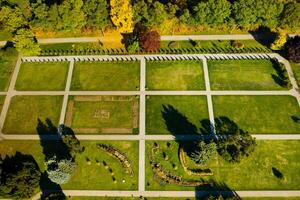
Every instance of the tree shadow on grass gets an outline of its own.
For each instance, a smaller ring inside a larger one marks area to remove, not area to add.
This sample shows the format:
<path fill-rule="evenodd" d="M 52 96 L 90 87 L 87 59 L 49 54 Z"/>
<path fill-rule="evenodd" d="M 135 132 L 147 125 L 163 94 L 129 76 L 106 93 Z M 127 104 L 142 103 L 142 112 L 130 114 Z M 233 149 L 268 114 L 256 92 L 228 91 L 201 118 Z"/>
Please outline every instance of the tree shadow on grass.
<path fill-rule="evenodd" d="M 241 200 L 237 193 L 224 183 L 222 182 L 213 182 L 213 184 L 211 186 L 207 185 L 203 186 L 199 186 L 195 188 L 195 196 L 196 200 L 205 200 L 222 199 L 222 198 L 226 200 L 226 199 L 235 200 Z"/>
<path fill-rule="evenodd" d="M 273 79 L 279 86 L 284 87 L 288 87 L 289 83 L 289 78 L 288 78 L 286 69 L 284 68 L 282 64 L 277 61 L 277 60 L 272 59 L 269 61 L 271 61 L 273 69 L 276 71 L 276 74 L 273 74 L 271 75 Z"/>
<path fill-rule="evenodd" d="M 277 34 L 276 32 L 271 31 L 271 29 L 267 27 L 263 26 L 260 26 L 259 28 L 253 31 L 249 31 L 249 33 L 253 36 L 255 40 L 264 46 L 267 46 L 265 47 L 270 48 L 271 44 L 275 41 Z"/>

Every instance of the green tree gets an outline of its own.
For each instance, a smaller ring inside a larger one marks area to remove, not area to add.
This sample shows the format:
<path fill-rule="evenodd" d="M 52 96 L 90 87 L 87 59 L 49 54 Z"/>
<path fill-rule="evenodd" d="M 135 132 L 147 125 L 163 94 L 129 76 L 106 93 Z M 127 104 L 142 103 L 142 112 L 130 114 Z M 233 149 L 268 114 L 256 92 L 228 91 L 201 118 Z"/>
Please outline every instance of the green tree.
<path fill-rule="evenodd" d="M 31 30 L 30 29 L 22 28 L 18 30 L 17 30 L 16 34 L 13 39 L 14 45 L 19 52 L 24 55 L 39 55 L 41 50 Z"/>
<path fill-rule="evenodd" d="M 207 145 L 204 141 L 200 141 L 197 146 L 194 152 L 191 153 L 191 156 L 192 160 L 198 164 L 202 165 L 206 165 L 209 162 L 210 158 L 216 154 L 216 144 L 213 142 L 207 143 Z"/>
<path fill-rule="evenodd" d="M 61 30 L 71 32 L 71 31 L 75 31 L 81 29 L 85 24 L 85 15 L 83 11 L 83 1 L 81 0 L 64 0 L 62 4 L 58 6 L 58 12 L 60 17 L 57 24 L 57 30 Z"/>
<path fill-rule="evenodd" d="M 233 12 L 235 19 L 240 26 L 251 26 L 255 25 L 257 26 L 261 25 L 269 27 L 274 27 L 278 25 L 280 15 L 283 9 L 283 3 L 277 0 L 236 0 L 233 5 Z"/>
<path fill-rule="evenodd" d="M 33 157 L 29 155 L 25 155 L 18 152 L 13 156 L 11 157 L 6 156 L 4 160 L 2 160 L 0 155 L 0 196 L 7 196 L 19 199 L 22 198 L 29 198 L 35 193 L 37 188 L 38 188 L 41 174 L 40 170 L 38 166 Z"/>
<path fill-rule="evenodd" d="M 85 14 L 86 18 L 86 26 L 91 27 L 96 27 L 102 30 L 108 25 L 110 24 L 108 9 L 108 5 L 106 0 L 84 0 L 83 10 Z"/>
<path fill-rule="evenodd" d="M 286 4 L 284 8 L 283 12 L 281 16 L 281 26 L 285 28 L 289 28 L 287 27 L 293 28 L 295 29 L 300 28 L 300 3 L 295 2 L 291 2 L 291 3 Z"/>
<path fill-rule="evenodd" d="M 164 21 L 168 19 L 168 14 L 163 4 L 157 1 L 155 1 L 152 6 L 151 5 L 147 13 L 150 13 L 147 20 L 147 23 L 146 23 L 148 26 L 161 25 Z"/>
<path fill-rule="evenodd" d="M 201 2 L 196 6 L 194 8 L 196 20 L 199 23 L 203 24 L 216 25 L 225 23 L 226 21 L 229 17 L 231 13 L 231 7 L 230 3 L 226 0 L 209 0 L 206 2 Z"/>
<path fill-rule="evenodd" d="M 247 157 L 248 156 L 254 151 L 256 144 L 255 139 L 247 132 L 246 132 L 239 128 L 237 124 L 233 121 L 226 117 L 221 117 L 215 119 L 216 125 L 216 131 L 219 138 L 217 142 L 217 150 L 219 154 L 223 157 L 223 159 L 229 162 L 240 162 L 243 157 Z"/>
<path fill-rule="evenodd" d="M 9 32 L 13 32 L 18 28 L 26 26 L 28 23 L 24 16 L 23 16 L 22 12 L 19 7 L 12 8 L 8 6 L 1 6 L 0 11 L 0 24 L 2 24 L 2 28 L 7 31 Z"/>

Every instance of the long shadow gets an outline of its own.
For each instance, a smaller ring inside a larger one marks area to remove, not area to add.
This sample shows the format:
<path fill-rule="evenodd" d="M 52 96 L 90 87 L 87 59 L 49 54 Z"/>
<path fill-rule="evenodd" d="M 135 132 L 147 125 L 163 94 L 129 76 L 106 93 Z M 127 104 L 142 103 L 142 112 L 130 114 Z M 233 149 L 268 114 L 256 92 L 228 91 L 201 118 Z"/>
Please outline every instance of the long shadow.
<path fill-rule="evenodd" d="M 60 134 L 58 129 L 53 124 L 50 119 L 46 119 L 44 124 L 40 119 L 38 119 L 37 128 L 36 128 L 40 138 L 40 143 L 42 147 L 43 151 L 43 153 L 45 156 L 45 161 L 49 160 L 55 156 L 58 160 L 67 159 L 72 159 L 71 152 L 70 154 L 70 149 L 64 142 L 62 136 L 62 134 Z M 40 188 L 42 192 L 41 199 L 45 199 L 49 200 L 52 199 L 65 199 L 65 197 L 60 186 L 49 179 L 47 172 L 44 172 L 41 177 L 40 184 Z"/>
<path fill-rule="evenodd" d="M 279 86 L 284 87 L 288 87 L 289 83 L 289 78 L 288 78 L 286 69 L 283 67 L 282 67 L 281 63 L 280 63 L 277 61 L 273 59 L 271 59 L 273 69 L 276 71 L 276 74 L 273 74 L 271 75 L 273 79 Z"/>
<path fill-rule="evenodd" d="M 222 182 L 215 182 L 211 185 L 213 186 L 202 186 L 196 187 L 195 192 L 195 199 L 198 200 L 207 200 L 222 199 L 227 200 L 225 199 L 236 200 L 241 200 L 237 193 L 224 183 Z"/>
<path fill-rule="evenodd" d="M 270 48 L 270 46 L 275 40 L 277 35 L 276 32 L 271 31 L 270 28 L 264 26 L 260 26 L 259 28 L 253 31 L 249 31 L 249 33 L 253 36 L 255 40 L 264 46 L 267 46 L 265 47 Z"/>

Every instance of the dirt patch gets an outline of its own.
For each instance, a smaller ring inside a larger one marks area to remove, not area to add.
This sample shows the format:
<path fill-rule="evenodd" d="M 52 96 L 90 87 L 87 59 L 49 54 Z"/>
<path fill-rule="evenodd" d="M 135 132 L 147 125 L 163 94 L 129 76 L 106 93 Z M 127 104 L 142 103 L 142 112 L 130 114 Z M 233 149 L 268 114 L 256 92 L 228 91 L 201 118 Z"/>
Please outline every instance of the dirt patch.
<path fill-rule="evenodd" d="M 95 128 L 75 128 L 73 129 L 75 133 L 88 134 L 95 134 L 99 133 L 99 129 Z"/>
<path fill-rule="evenodd" d="M 65 125 L 71 127 L 73 114 L 74 108 L 74 101 L 69 101 L 68 104 L 66 114 L 65 121 Z"/>
<path fill-rule="evenodd" d="M 100 131 L 103 133 L 118 133 L 123 134 L 132 133 L 132 129 L 128 128 L 104 128 Z"/>
<path fill-rule="evenodd" d="M 82 102 L 83 101 L 101 101 L 102 100 L 102 96 L 75 96 L 74 99 L 76 101 Z"/>
<path fill-rule="evenodd" d="M 138 128 L 139 116 L 139 105 L 138 101 L 133 101 L 132 109 L 133 117 L 133 128 Z"/>

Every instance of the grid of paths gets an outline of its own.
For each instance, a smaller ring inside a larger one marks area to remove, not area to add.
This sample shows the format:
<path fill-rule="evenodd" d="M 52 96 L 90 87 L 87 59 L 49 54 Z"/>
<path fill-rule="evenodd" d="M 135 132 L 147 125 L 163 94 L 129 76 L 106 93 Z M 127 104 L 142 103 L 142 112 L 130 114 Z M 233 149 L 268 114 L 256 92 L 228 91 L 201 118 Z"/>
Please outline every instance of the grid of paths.
<path fill-rule="evenodd" d="M 59 122 L 63 124 L 66 111 L 69 95 L 140 95 L 139 135 L 76 135 L 79 140 L 139 140 L 139 184 L 138 191 L 81 191 L 70 190 L 64 191 L 66 195 L 77 196 L 143 196 L 154 197 L 158 196 L 173 197 L 191 197 L 195 196 L 195 192 L 191 191 L 145 191 L 145 140 L 174 140 L 174 135 L 145 135 L 145 124 L 146 118 L 145 113 L 146 95 L 206 95 L 210 121 L 212 125 L 211 130 L 213 135 L 215 133 L 214 126 L 214 116 L 212 98 L 213 95 L 290 95 L 296 97 L 300 107 L 300 99 L 299 88 L 292 72 L 289 62 L 277 54 L 196 54 L 192 55 L 139 55 L 117 56 L 70 56 L 48 57 L 19 57 L 7 92 L 2 92 L 1 95 L 6 95 L 6 97 L 0 117 L 0 130 L 3 129 L 5 119 L 12 97 L 18 95 L 63 95 L 63 103 Z M 207 60 L 212 59 L 218 60 L 229 59 L 267 59 L 269 58 L 275 58 L 284 64 L 288 73 L 292 85 L 292 89 L 288 91 L 211 91 L 208 71 Z M 74 62 L 79 61 L 134 61 L 136 60 L 140 61 L 140 87 L 139 91 L 70 91 L 70 87 L 74 66 Z M 206 90 L 202 91 L 148 91 L 145 89 L 146 71 L 146 61 L 152 61 L 155 60 L 202 60 Z M 50 61 L 69 61 L 69 67 L 66 86 L 64 91 L 16 91 L 15 86 L 20 67 L 22 62 L 48 62 Z M 242 197 L 249 196 L 300 196 L 300 191 L 236 191 Z M 266 135 L 252 135 L 258 139 L 269 140 L 296 140 L 300 139 L 300 135 L 296 134 L 278 134 L 274 135 L 270 134 Z M 1 132 L 0 139 L 11 140 L 39 140 L 39 135 L 6 135 Z M 189 140 L 197 139 L 196 135 L 187 135 L 183 136 L 176 136 L 176 139 Z M 56 139 L 49 136 L 48 139 Z M 205 194 L 205 191 L 201 193 Z"/>

